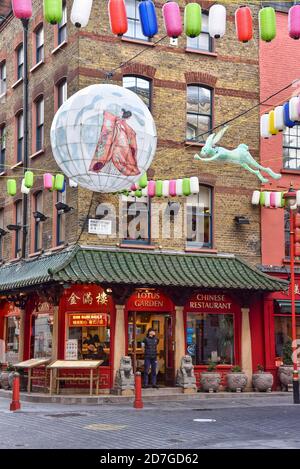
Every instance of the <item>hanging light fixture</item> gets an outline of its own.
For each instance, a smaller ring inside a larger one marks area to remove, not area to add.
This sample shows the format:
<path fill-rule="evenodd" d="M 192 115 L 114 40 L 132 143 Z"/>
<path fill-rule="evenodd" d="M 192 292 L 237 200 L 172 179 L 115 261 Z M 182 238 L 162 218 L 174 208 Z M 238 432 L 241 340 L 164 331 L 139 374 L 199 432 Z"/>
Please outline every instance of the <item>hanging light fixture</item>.
<path fill-rule="evenodd" d="M 167 35 L 171 38 L 176 38 L 181 35 L 183 30 L 182 26 L 182 22 L 181 18 L 180 9 L 177 3 L 173 1 L 169 1 L 163 5 L 162 12 L 164 20 L 164 23 Z"/>
<path fill-rule="evenodd" d="M 13 12 L 14 16 L 19 19 L 27 19 L 31 18 L 32 14 L 32 0 L 12 0 L 12 4 Z"/>
<path fill-rule="evenodd" d="M 262 138 L 267 138 L 271 137 L 271 135 L 269 131 L 269 115 L 267 114 L 263 114 L 260 119 L 260 134 Z"/>
<path fill-rule="evenodd" d="M 85 0 L 84 2 L 84 6 L 83 8 L 82 0 L 74 0 L 71 12 L 71 16 L 70 17 L 71 21 L 77 28 L 86 27 L 88 24 L 90 17 L 92 7 L 93 3 L 93 0 Z"/>
<path fill-rule="evenodd" d="M 299 97 L 293 96 L 289 101 L 289 116 L 292 122 L 293 121 L 300 121 L 299 109 L 300 99 Z"/>
<path fill-rule="evenodd" d="M 217 4 L 210 7 L 209 12 L 209 20 L 208 29 L 210 36 L 217 39 L 222 37 L 225 35 L 226 29 L 226 9 L 223 5 L 219 5 Z"/>
<path fill-rule="evenodd" d="M 110 21 L 110 25 L 112 33 L 118 36 L 121 36 L 127 32 L 128 28 L 128 23 L 125 3 L 124 0 L 109 0 L 108 7 L 109 17 Z"/>
<path fill-rule="evenodd" d="M 158 25 L 155 7 L 153 2 L 150 0 L 142 0 L 139 4 L 138 9 L 139 7 L 139 13 L 142 31 L 144 36 L 151 38 L 158 32 Z"/>
<path fill-rule="evenodd" d="M 253 23 L 251 9 L 246 6 L 240 6 L 235 13 L 235 18 L 236 32 L 238 40 L 245 43 L 251 40 L 253 36 Z"/>
<path fill-rule="evenodd" d="M 285 126 L 284 121 L 284 113 L 283 106 L 276 106 L 274 110 L 274 126 L 276 130 L 280 131 L 284 130 Z"/>
<path fill-rule="evenodd" d="M 296 122 L 291 120 L 290 118 L 289 111 L 289 102 L 285 102 L 283 106 L 284 110 L 284 122 L 285 126 L 291 128 L 295 126 L 296 124 Z"/>
<path fill-rule="evenodd" d="M 270 134 L 273 135 L 274 135 L 278 134 L 278 130 L 275 127 L 274 123 L 275 119 L 275 115 L 274 110 L 271 110 L 269 113 L 269 129 L 268 129 Z"/>
<path fill-rule="evenodd" d="M 272 41 L 276 36 L 276 14 L 274 8 L 270 7 L 263 7 L 259 12 L 259 26 L 260 36 L 261 40 L 268 42 Z"/>
<path fill-rule="evenodd" d="M 63 14 L 62 1 L 63 0 L 44 0 L 44 17 L 47 22 L 51 24 L 56 24 L 61 22 Z"/>
<path fill-rule="evenodd" d="M 14 179 L 8 179 L 7 182 L 7 191 L 8 195 L 13 196 L 15 196 L 17 192 L 17 187 L 16 180 Z"/>
<path fill-rule="evenodd" d="M 298 40 L 300 37 L 300 5 L 294 5 L 289 9 L 288 18 L 288 28 L 289 36 L 294 39 Z"/>
<path fill-rule="evenodd" d="M 201 6 L 197 3 L 189 3 L 185 6 L 184 17 L 184 29 L 186 36 L 194 38 L 200 35 L 202 27 L 202 13 Z"/>

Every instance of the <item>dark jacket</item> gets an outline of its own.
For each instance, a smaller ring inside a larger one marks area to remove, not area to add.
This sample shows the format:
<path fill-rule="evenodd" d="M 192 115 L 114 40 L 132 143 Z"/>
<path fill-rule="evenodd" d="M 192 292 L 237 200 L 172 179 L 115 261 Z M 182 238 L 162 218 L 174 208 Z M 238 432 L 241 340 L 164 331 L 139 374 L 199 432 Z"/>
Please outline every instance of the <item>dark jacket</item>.
<path fill-rule="evenodd" d="M 157 337 L 146 337 L 143 341 L 145 345 L 145 347 L 144 358 L 153 359 L 157 357 L 157 347 L 159 340 Z"/>

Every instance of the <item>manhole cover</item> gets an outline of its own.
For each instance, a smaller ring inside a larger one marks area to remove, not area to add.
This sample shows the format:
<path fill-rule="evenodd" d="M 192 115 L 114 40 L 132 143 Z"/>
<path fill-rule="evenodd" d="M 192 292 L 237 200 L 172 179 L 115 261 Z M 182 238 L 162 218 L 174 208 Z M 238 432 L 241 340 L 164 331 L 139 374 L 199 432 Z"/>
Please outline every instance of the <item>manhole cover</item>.
<path fill-rule="evenodd" d="M 86 416 L 88 414 L 81 413 L 77 413 L 73 412 L 75 413 L 67 413 L 47 414 L 44 416 L 48 417 L 57 418 L 74 417 Z"/>

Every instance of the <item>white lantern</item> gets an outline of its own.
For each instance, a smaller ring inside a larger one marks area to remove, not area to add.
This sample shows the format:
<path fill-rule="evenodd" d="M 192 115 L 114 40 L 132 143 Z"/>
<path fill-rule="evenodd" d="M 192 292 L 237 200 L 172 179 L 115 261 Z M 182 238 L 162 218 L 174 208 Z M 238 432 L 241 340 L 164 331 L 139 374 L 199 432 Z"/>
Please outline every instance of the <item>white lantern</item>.
<path fill-rule="evenodd" d="M 296 193 L 296 204 L 298 208 L 300 205 L 300 190 L 297 190 Z"/>
<path fill-rule="evenodd" d="M 183 179 L 177 179 L 176 182 L 176 195 L 178 196 L 182 196 L 183 194 Z"/>
<path fill-rule="evenodd" d="M 257 190 L 253 192 L 252 197 L 252 205 L 259 205 L 260 199 L 260 191 Z"/>
<path fill-rule="evenodd" d="M 86 27 L 89 21 L 90 16 L 93 2 L 93 0 L 84 0 L 84 2 L 81 0 L 74 0 L 71 12 L 71 18 L 70 16 L 71 21 L 75 26 L 79 28 L 82 27 Z"/>
<path fill-rule="evenodd" d="M 280 131 L 284 130 L 285 127 L 284 122 L 284 110 L 283 106 L 276 106 L 274 110 L 274 126 L 276 130 Z"/>
<path fill-rule="evenodd" d="M 164 197 L 168 197 L 169 195 L 169 180 L 163 180 L 162 190 L 162 194 Z"/>
<path fill-rule="evenodd" d="M 266 207 L 270 207 L 270 201 L 271 193 L 269 191 L 265 191 L 264 193 L 265 197 L 265 201 L 264 206 Z"/>
<path fill-rule="evenodd" d="M 200 189 L 199 185 L 199 181 L 198 177 L 191 177 L 190 180 L 190 184 L 191 194 L 198 194 Z"/>
<path fill-rule="evenodd" d="M 280 192 L 276 192 L 275 195 L 275 206 L 276 208 L 280 208 L 282 205 L 282 193 Z"/>
<path fill-rule="evenodd" d="M 76 182 L 71 179 L 69 179 L 69 186 L 72 188 L 77 188 L 78 186 L 77 182 Z"/>
<path fill-rule="evenodd" d="M 147 197 L 148 195 L 148 188 L 146 187 L 142 189 L 142 196 Z"/>
<path fill-rule="evenodd" d="M 21 193 L 26 194 L 28 195 L 30 192 L 30 188 L 27 188 L 25 184 L 25 180 L 23 177 L 21 185 Z"/>
<path fill-rule="evenodd" d="M 267 138 L 271 137 L 271 134 L 269 132 L 269 114 L 263 114 L 260 119 L 260 133 L 262 138 Z"/>
<path fill-rule="evenodd" d="M 289 114 L 290 120 L 294 121 L 298 121 L 300 120 L 299 109 L 299 97 L 292 97 L 289 101 Z"/>
<path fill-rule="evenodd" d="M 216 38 L 220 38 L 224 36 L 226 31 L 226 8 L 222 5 L 217 5 L 217 4 L 210 7 L 209 12 L 209 19 L 208 30 L 211 37 Z"/>
<path fill-rule="evenodd" d="M 80 186 L 96 192 L 115 192 L 129 188 L 133 183 L 137 183 L 149 167 L 155 154 L 157 141 L 156 128 L 153 118 L 149 110 L 142 100 L 134 93 L 128 89 L 116 85 L 106 84 L 97 84 L 83 89 L 71 96 L 59 109 L 54 118 L 51 129 L 51 142 L 54 158 L 65 175 L 70 178 Z"/>

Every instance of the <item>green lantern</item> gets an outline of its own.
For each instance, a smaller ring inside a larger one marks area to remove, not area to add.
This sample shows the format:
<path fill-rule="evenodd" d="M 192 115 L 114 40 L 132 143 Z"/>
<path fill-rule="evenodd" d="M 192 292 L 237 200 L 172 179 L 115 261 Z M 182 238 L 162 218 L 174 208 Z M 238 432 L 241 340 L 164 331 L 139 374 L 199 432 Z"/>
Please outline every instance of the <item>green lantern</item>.
<path fill-rule="evenodd" d="M 141 189 L 146 188 L 148 183 L 147 175 L 145 172 L 141 177 L 138 182 L 138 184 Z"/>
<path fill-rule="evenodd" d="M 157 180 L 155 184 L 155 196 L 160 197 L 162 196 L 163 190 L 163 181 L 161 180 Z"/>
<path fill-rule="evenodd" d="M 34 175 L 32 171 L 26 171 L 24 177 L 24 183 L 26 188 L 32 188 L 34 183 Z"/>
<path fill-rule="evenodd" d="M 54 25 L 55 24 L 60 23 L 62 20 L 63 15 L 62 0 L 44 0 L 44 17 L 47 22 Z"/>
<path fill-rule="evenodd" d="M 201 6 L 197 3 L 190 3 L 186 5 L 184 13 L 184 30 L 185 34 L 189 37 L 194 38 L 200 35 L 202 27 L 202 17 Z"/>
<path fill-rule="evenodd" d="M 263 7 L 259 12 L 259 24 L 260 36 L 261 40 L 268 42 L 272 41 L 276 36 L 276 16 L 274 8 L 270 7 Z"/>
<path fill-rule="evenodd" d="M 55 176 L 54 189 L 58 191 L 62 191 L 64 187 L 64 175 L 60 174 L 58 174 Z"/>
<path fill-rule="evenodd" d="M 17 192 L 17 187 L 16 180 L 14 179 L 8 179 L 7 182 L 7 189 L 8 195 L 13 196 L 15 196 Z"/>
<path fill-rule="evenodd" d="M 135 197 L 139 197 L 138 198 L 142 197 L 142 191 L 139 189 L 138 188 L 135 192 Z"/>
<path fill-rule="evenodd" d="M 259 201 L 261 206 L 264 206 L 265 202 L 265 192 L 262 191 L 260 195 L 260 201 Z"/>
<path fill-rule="evenodd" d="M 188 196 L 191 195 L 190 179 L 188 178 L 184 178 L 182 184 L 182 188 L 183 194 L 184 196 Z"/>
<path fill-rule="evenodd" d="M 284 192 L 281 192 L 281 205 L 280 205 L 282 208 L 285 207 L 285 203 Z"/>

